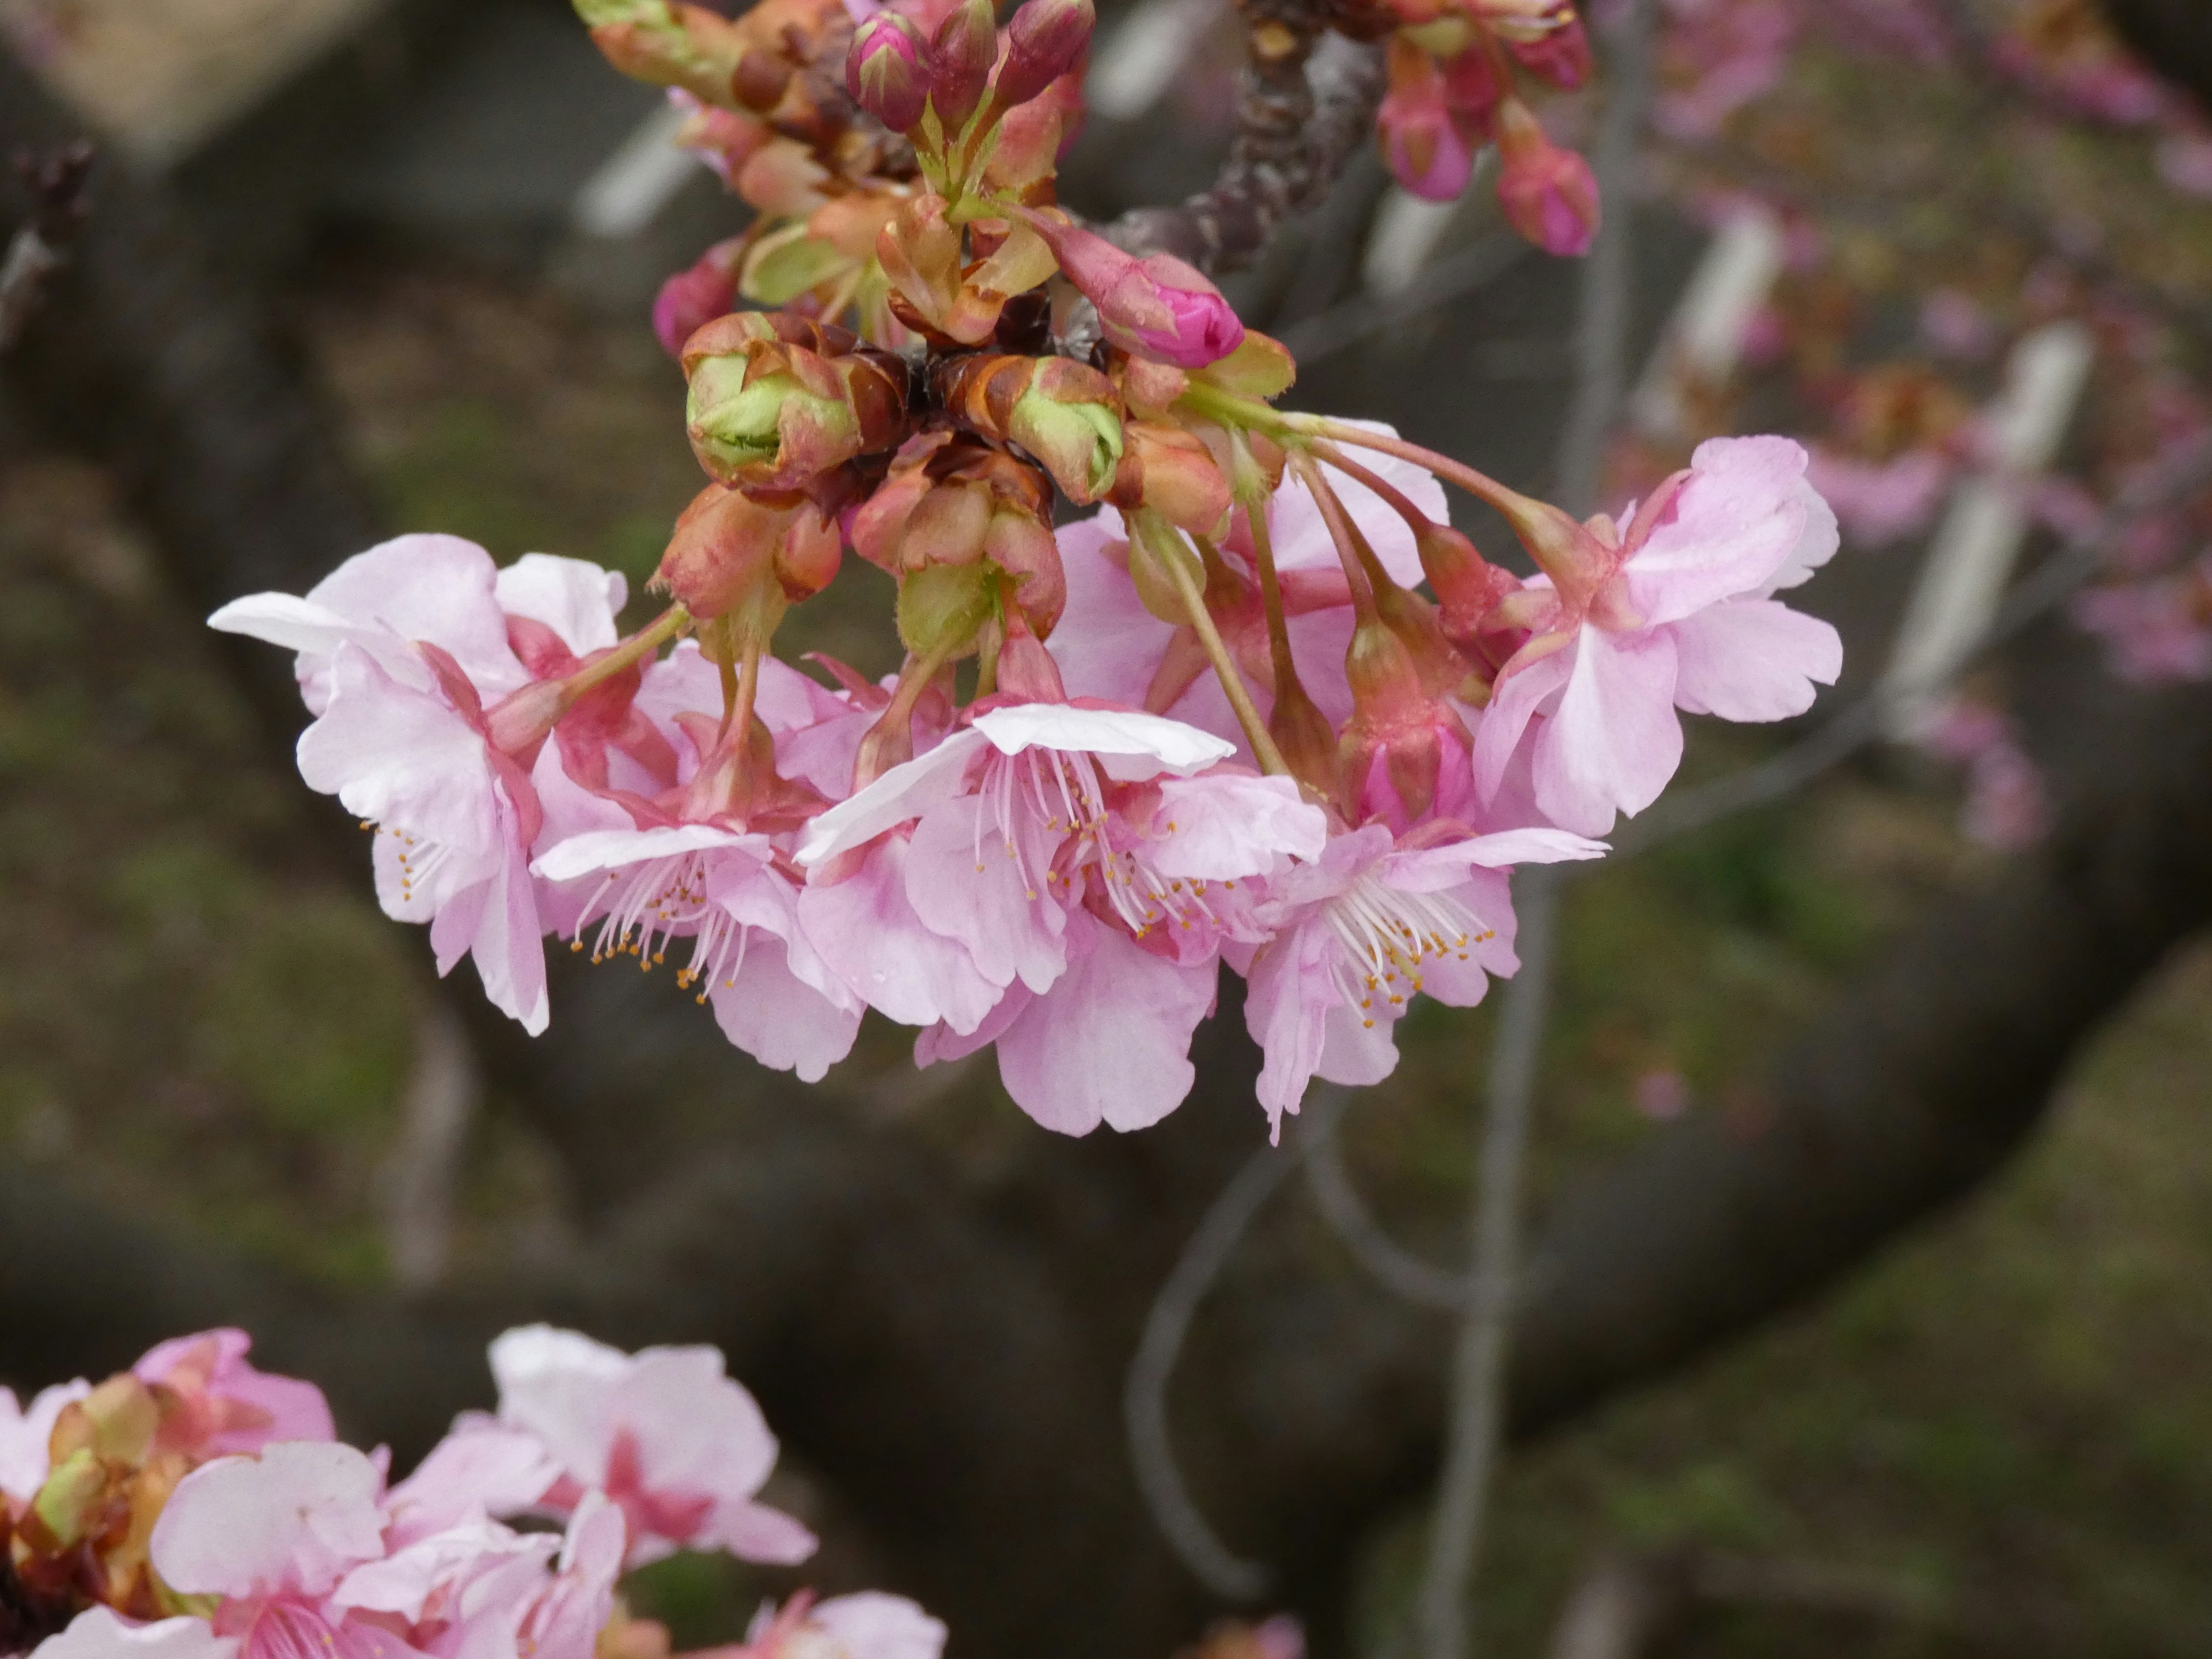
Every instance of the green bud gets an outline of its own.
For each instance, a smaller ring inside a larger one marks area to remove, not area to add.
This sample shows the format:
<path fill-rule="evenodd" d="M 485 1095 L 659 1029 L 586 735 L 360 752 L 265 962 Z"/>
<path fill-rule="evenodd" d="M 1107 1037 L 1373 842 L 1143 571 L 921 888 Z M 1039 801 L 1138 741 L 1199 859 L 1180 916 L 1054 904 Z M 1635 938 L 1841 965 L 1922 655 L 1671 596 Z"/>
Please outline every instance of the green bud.
<path fill-rule="evenodd" d="M 1121 422 L 1114 408 L 1096 401 L 1060 402 L 1034 386 L 1015 403 L 1008 428 L 1012 438 L 1043 462 L 1073 501 L 1083 506 L 1099 500 L 1113 483 L 1124 447 Z"/>
<path fill-rule="evenodd" d="M 992 566 L 979 561 L 960 565 L 932 565 L 910 574 L 901 584 L 897 609 L 898 631 L 908 649 L 918 657 L 949 659 L 975 649 L 984 625 L 994 617 L 994 586 L 997 574 Z"/>
<path fill-rule="evenodd" d="M 747 360 L 743 355 L 705 359 L 693 371 L 687 405 L 688 432 L 696 453 L 710 474 L 725 482 L 776 486 L 790 482 L 763 476 L 778 471 L 786 460 L 804 465 L 821 454 L 824 465 L 843 459 L 836 438 L 858 430 L 856 419 L 848 403 L 807 391 L 793 374 L 776 373 L 757 375 L 746 383 Z"/>
<path fill-rule="evenodd" d="M 628 23 L 653 27 L 675 28 L 678 21 L 665 0 L 574 0 L 574 10 L 587 27 Z"/>

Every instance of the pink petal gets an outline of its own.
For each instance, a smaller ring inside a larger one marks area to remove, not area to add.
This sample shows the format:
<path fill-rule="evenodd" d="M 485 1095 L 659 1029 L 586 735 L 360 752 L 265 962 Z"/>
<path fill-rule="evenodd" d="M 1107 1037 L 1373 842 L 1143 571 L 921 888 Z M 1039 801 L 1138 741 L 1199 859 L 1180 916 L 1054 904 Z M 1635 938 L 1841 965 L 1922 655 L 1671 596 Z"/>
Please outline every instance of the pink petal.
<path fill-rule="evenodd" d="M 1225 771 L 1187 780 L 1168 780 L 1160 784 L 1160 799 L 1144 856 L 1148 866 L 1162 877 L 1210 882 L 1239 880 L 1271 873 L 1286 859 L 1318 860 L 1328 841 L 1328 818 L 1321 809 L 1304 800 L 1296 783 L 1288 779 L 1251 777 Z"/>
<path fill-rule="evenodd" d="M 1802 714 L 1810 708 L 1816 696 L 1815 684 L 1834 684 L 1842 667 L 1842 641 L 1833 626 L 1767 599 L 1718 605 L 1674 626 L 1679 665 L 1674 700 L 1681 709 L 1737 721 L 1771 721 Z"/>
<path fill-rule="evenodd" d="M 817 1082 L 851 1051 L 862 1018 L 858 999 L 834 1000 L 792 970 L 789 942 L 758 929 L 748 939 L 743 960 L 736 971 L 708 988 L 708 996 L 720 1029 L 733 1045 L 771 1069 L 793 1072 L 803 1082 Z"/>
<path fill-rule="evenodd" d="M 45 1483 L 51 1471 L 50 1446 L 54 1424 L 65 1407 L 86 1397 L 92 1391 L 88 1382 L 82 1380 L 44 1389 L 27 1407 L 19 1407 L 13 1392 L 0 1387 L 0 1494 L 27 1504 Z"/>
<path fill-rule="evenodd" d="M 1613 635 L 1585 625 L 1573 647 L 1573 668 L 1557 708 L 1536 739 L 1534 776 L 1538 805 L 1559 827 L 1581 834 L 1602 835 L 1611 829 L 1617 811 L 1634 814 L 1650 804 L 1670 780 L 1680 762 L 1683 738 L 1673 704 L 1676 668 L 1673 640 L 1662 630 Z"/>
<path fill-rule="evenodd" d="M 908 1599 L 876 1591 L 829 1598 L 811 1608 L 807 1620 L 830 1632 L 850 1659 L 940 1659 L 947 1637 L 946 1626 Z"/>
<path fill-rule="evenodd" d="M 234 1659 L 240 1644 L 234 1638 L 216 1636 L 206 1620 L 195 1617 L 178 1617 L 142 1625 L 125 1620 L 106 1607 L 95 1606 L 78 1614 L 63 1632 L 48 1638 L 32 1650 L 32 1659 Z"/>
<path fill-rule="evenodd" d="M 1647 626 L 1678 620 L 1717 602 L 1753 593 L 1793 574 L 1793 561 L 1809 561 L 1821 546 L 1818 536 L 1808 539 L 1816 497 L 1805 484 L 1806 451 L 1789 438 L 1765 436 L 1708 440 L 1694 454 L 1691 475 L 1676 495 L 1668 514 L 1630 554 L 1623 568 L 1632 608 Z"/>
<path fill-rule="evenodd" d="M 616 617 L 627 599 L 627 580 L 619 572 L 611 572 L 588 562 L 540 553 L 528 553 L 497 573 L 494 592 L 499 607 L 506 615 L 534 620 L 551 629 L 574 654 L 580 657 L 613 646 L 618 638 Z"/>
<path fill-rule="evenodd" d="M 331 1589 L 348 1569 L 384 1555 L 379 1468 L 362 1453 L 342 1443 L 272 1444 L 257 1459 L 226 1458 L 205 1465 L 184 1478 L 155 1523 L 150 1546 L 152 1562 L 168 1587 L 185 1594 L 244 1596 L 290 1593 L 319 1595 Z"/>
<path fill-rule="evenodd" d="M 1195 1075 L 1188 1056 L 1192 1034 L 1212 1006 L 1218 970 L 1212 963 L 1188 967 L 1153 956 L 1120 932 L 1095 923 L 1088 926 L 1087 948 L 1072 951 L 1068 971 L 1049 993 L 1033 1000 L 997 1042 L 1000 1079 L 1017 1103 L 1042 1127 L 1071 1135 L 1086 1134 L 1103 1122 L 1123 1132 L 1148 1127 L 1167 1115 L 1187 1097 Z"/>
<path fill-rule="evenodd" d="M 1486 804 L 1494 799 L 1532 720 L 1565 684 L 1573 667 L 1575 647 L 1571 645 L 1505 674 L 1496 684 L 1494 695 L 1475 728 L 1471 760 L 1479 797 Z"/>
<path fill-rule="evenodd" d="M 994 811 L 976 796 L 963 796 L 933 806 L 918 822 L 909 844 L 906 891 L 916 915 L 930 930 L 962 944 L 981 976 L 1001 988 L 1018 978 L 1034 992 L 1047 989 L 1067 966 L 1066 917 L 1060 895 L 1047 881 L 1058 841 L 1033 814 L 1017 814 L 1012 842 L 998 828 Z"/>
<path fill-rule="evenodd" d="M 923 926 L 907 897 L 908 848 L 902 840 L 892 836 L 870 850 L 858 872 L 842 881 L 805 888 L 799 896 L 799 920 L 806 939 L 830 969 L 854 994 L 897 1023 L 925 1027 L 942 1020 L 958 1032 L 973 1031 L 999 1000 L 1001 993 L 977 971 L 963 947 Z"/>

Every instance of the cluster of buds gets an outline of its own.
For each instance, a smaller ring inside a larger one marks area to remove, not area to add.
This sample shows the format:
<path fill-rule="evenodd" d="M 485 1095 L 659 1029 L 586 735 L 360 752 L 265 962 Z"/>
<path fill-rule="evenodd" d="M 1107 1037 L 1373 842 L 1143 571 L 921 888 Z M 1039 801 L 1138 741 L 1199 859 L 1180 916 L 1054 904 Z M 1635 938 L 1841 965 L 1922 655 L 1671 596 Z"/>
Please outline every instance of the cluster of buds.
<path fill-rule="evenodd" d="M 313 1384 L 257 1370 L 244 1333 L 228 1329 L 169 1341 L 97 1387 L 82 1381 L 50 1387 L 25 1405 L 0 1388 L 0 1654 L 55 1659 L 294 1659 L 317 1653 L 368 1659 L 671 1659 L 668 1630 L 627 1613 L 618 1589 L 623 1574 L 680 1548 L 725 1551 L 758 1564 L 796 1565 L 816 1548 L 805 1526 L 756 1500 L 778 1453 L 757 1405 L 712 1348 L 659 1348 L 629 1356 L 571 1333 L 538 1327 L 507 1332 L 490 1348 L 501 1397 L 496 1414 L 468 1413 L 405 1480 L 388 1481 L 386 1453 L 369 1455 L 337 1440 L 328 1404 Z M 713 1650 L 720 1659 L 938 1659 L 945 1627 L 905 1599 L 871 1592 L 820 1601 L 804 1591 L 779 1610 L 764 1607 L 744 1644 Z M 509 1522 L 562 1522 L 565 1530 L 526 1529 Z"/>
<path fill-rule="evenodd" d="M 1379 0 L 1363 21 L 1368 33 L 1387 35 L 1388 90 L 1378 113 L 1378 131 L 1390 170 L 1405 190 L 1429 200 L 1453 200 L 1467 189 L 1478 151 L 1494 143 L 1498 154 L 1498 197 L 1509 221 L 1527 239 L 1556 255 L 1585 252 L 1599 225 L 1595 179 L 1582 156 L 1553 143 L 1516 86 L 1522 76 L 1562 89 L 1576 89 L 1589 81 L 1592 65 L 1587 35 L 1571 0 Z"/>

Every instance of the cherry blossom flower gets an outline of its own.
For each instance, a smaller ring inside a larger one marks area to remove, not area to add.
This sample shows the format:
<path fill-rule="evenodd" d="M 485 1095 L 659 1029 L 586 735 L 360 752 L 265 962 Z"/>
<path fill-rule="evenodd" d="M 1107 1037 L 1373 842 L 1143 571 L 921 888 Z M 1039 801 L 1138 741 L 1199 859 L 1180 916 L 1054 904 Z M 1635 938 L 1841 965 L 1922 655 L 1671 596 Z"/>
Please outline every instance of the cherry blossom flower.
<path fill-rule="evenodd" d="M 252 1340 L 242 1330 L 226 1328 L 164 1342 L 148 1352 L 132 1369 L 142 1381 L 167 1389 L 178 1408 L 164 1426 L 164 1443 L 197 1457 L 256 1453 L 275 1442 L 332 1441 L 336 1436 L 331 1411 L 321 1390 L 311 1382 L 263 1372 L 246 1362 Z"/>
<path fill-rule="evenodd" d="M 1606 834 L 1619 812 L 1638 813 L 1656 799 L 1679 765 L 1683 740 L 1676 708 L 1741 721 L 1778 720 L 1809 708 L 1816 684 L 1832 684 L 1841 669 L 1841 641 L 1830 624 L 1786 608 L 1771 595 L 1804 581 L 1838 547 L 1836 517 L 1805 480 L 1806 452 L 1786 438 L 1713 439 L 1698 448 L 1690 471 L 1667 482 L 1619 532 L 1604 518 L 1547 550 L 1571 585 L 1541 575 L 1502 606 L 1533 635 L 1502 671 L 1475 735 L 1473 764 L 1483 798 L 1494 799 L 1519 744 L 1531 743 L 1534 803 L 1553 824 L 1585 835 Z M 1559 514 L 1550 525 L 1574 528 Z"/>
<path fill-rule="evenodd" d="M 537 1435 L 568 1476 L 546 1496 L 547 1504 L 565 1510 L 595 1488 L 618 1505 L 629 1523 L 629 1563 L 637 1566 L 684 1547 L 721 1547 L 748 1560 L 792 1564 L 813 1553 L 815 1537 L 792 1517 L 754 1501 L 775 1462 L 777 1446 L 750 1393 L 726 1375 L 720 1352 L 706 1346 L 648 1348 L 633 1357 L 574 1333 L 537 1325 L 507 1332 L 491 1345 L 491 1364 L 500 1389 L 499 1422 Z"/>
<path fill-rule="evenodd" d="M 1537 829 L 1420 843 L 1399 844 L 1386 826 L 1372 824 L 1332 839 L 1317 860 L 1297 866 L 1274 882 L 1260 913 L 1273 937 L 1245 962 L 1247 1027 L 1265 1054 L 1257 1093 L 1278 1137 L 1285 1114 L 1296 1114 L 1313 1076 L 1344 1085 L 1369 1085 L 1388 1077 L 1398 1063 L 1393 1030 L 1418 993 L 1456 1007 L 1479 1003 L 1491 976 L 1510 976 L 1518 967 L 1507 872 L 1516 864 L 1600 857 L 1602 845 L 1563 831 Z"/>

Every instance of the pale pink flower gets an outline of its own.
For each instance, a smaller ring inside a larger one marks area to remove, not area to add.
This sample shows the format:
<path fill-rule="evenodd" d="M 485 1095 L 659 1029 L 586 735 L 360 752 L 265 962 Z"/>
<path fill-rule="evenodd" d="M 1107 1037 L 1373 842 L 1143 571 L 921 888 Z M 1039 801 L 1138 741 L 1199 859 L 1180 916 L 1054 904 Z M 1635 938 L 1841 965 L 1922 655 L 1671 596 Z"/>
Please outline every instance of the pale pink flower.
<path fill-rule="evenodd" d="M 470 682 L 435 649 L 422 653 L 434 670 L 434 689 L 422 689 L 395 678 L 371 654 L 349 641 L 331 659 L 329 705 L 299 740 L 299 765 L 309 787 L 337 796 L 350 812 L 377 829 L 374 862 L 380 901 L 394 920 L 428 923 L 441 975 L 472 955 L 489 1000 L 536 1035 L 550 1019 L 538 914 L 529 874 L 529 850 L 540 828 L 541 809 L 526 769 L 491 739 L 485 714 Z"/>
<path fill-rule="evenodd" d="M 1457 1007 L 1479 1003 L 1492 975 L 1508 977 L 1518 969 L 1507 871 L 1514 865 L 1598 857 L 1602 845 L 1559 830 L 1537 829 L 1401 846 L 1387 828 L 1376 823 L 1332 839 L 1318 860 L 1293 867 L 1273 882 L 1258 915 L 1274 936 L 1245 963 L 1247 1026 L 1266 1055 L 1257 1092 L 1278 1137 L 1285 1114 L 1296 1114 L 1313 1076 L 1352 1086 L 1388 1078 L 1398 1061 L 1393 1030 L 1417 993 Z"/>
<path fill-rule="evenodd" d="M 351 557 L 303 597 L 269 592 L 232 601 L 209 617 L 210 627 L 293 649 L 304 700 L 312 714 L 321 714 L 330 698 L 332 663 L 340 646 L 351 644 L 371 657 L 391 677 L 416 690 L 432 690 L 434 677 L 413 646 L 428 642 L 444 651 L 485 696 L 493 700 L 526 684 L 529 674 L 511 647 L 498 591 L 501 574 L 485 550 L 455 536 L 418 534 L 398 538 Z"/>
<path fill-rule="evenodd" d="M 54 1426 L 64 1409 L 89 1395 L 92 1385 L 82 1379 L 42 1389 L 27 1406 L 20 1406 L 13 1391 L 0 1386 L 0 1497 L 27 1505 L 34 1498 L 51 1473 L 50 1446 Z M 5 1514 L 6 1504 L 0 1504 L 0 1515 Z"/>
<path fill-rule="evenodd" d="M 1838 547 L 1836 517 L 1805 479 L 1806 452 L 1786 438 L 1713 439 L 1698 448 L 1690 470 L 1663 484 L 1621 532 L 1601 518 L 1565 553 L 1575 591 L 1563 596 L 1549 577 L 1539 577 L 1506 603 L 1516 622 L 1532 629 L 1529 641 L 1504 665 L 1475 734 L 1473 765 L 1483 799 L 1493 799 L 1522 742 L 1532 743 L 1534 804 L 1553 824 L 1585 835 L 1606 834 L 1620 811 L 1633 815 L 1654 801 L 1680 764 L 1683 738 L 1676 709 L 1741 721 L 1771 721 L 1803 712 L 1841 670 L 1841 641 L 1830 624 L 1789 609 L 1771 596 L 1805 580 Z"/>
<path fill-rule="evenodd" d="M 603 1492 L 620 1507 L 629 1526 L 629 1562 L 639 1565 L 683 1548 L 723 1548 L 747 1560 L 787 1564 L 805 1559 L 816 1548 L 814 1536 L 794 1519 L 754 1500 L 775 1465 L 778 1447 L 750 1394 L 726 1374 L 720 1352 L 708 1346 L 648 1348 L 633 1357 L 578 1334 L 540 1325 L 508 1331 L 491 1345 L 491 1365 L 500 1389 L 499 1421 L 537 1435 L 568 1476 L 545 1500 L 563 1508 L 592 1489 Z"/>
<path fill-rule="evenodd" d="M 197 1458 L 258 1452 L 274 1442 L 333 1441 L 336 1431 L 328 1403 L 319 1389 L 307 1382 L 259 1371 L 246 1360 L 252 1340 L 243 1330 L 224 1328 L 164 1342 L 149 1352 L 132 1369 L 142 1382 L 165 1386 L 175 1395 L 179 1410 L 165 1425 L 165 1443 Z"/>
<path fill-rule="evenodd" d="M 731 1042 L 763 1064 L 817 1082 L 851 1050 L 864 1006 L 827 967 L 799 927 L 799 884 L 779 869 L 771 838 L 708 822 L 682 822 L 650 827 L 599 830 L 558 842 L 532 864 L 533 872 L 554 882 L 596 881 L 577 915 L 574 932 L 600 921 L 593 962 L 628 953 L 657 964 L 673 939 L 690 942 L 690 961 L 677 971 L 679 987 L 696 986 Z"/>
<path fill-rule="evenodd" d="M 235 1659 L 240 1644 L 236 1638 L 218 1636 L 206 1620 L 196 1617 L 178 1617 L 143 1624 L 125 1620 L 105 1606 L 94 1606 L 78 1614 L 63 1632 L 49 1638 L 32 1650 L 32 1659 Z"/>
<path fill-rule="evenodd" d="M 804 1592 L 779 1610 L 763 1605 L 750 1626 L 744 1646 L 732 1652 L 749 1659 L 940 1659 L 947 1635 L 945 1626 L 908 1599 L 879 1592 L 862 1592 L 817 1601 Z"/>
<path fill-rule="evenodd" d="M 481 1413 L 467 1413 L 406 1479 L 392 1486 L 385 1498 L 387 1541 L 396 1551 L 476 1522 L 531 1511 L 563 1477 L 562 1468 L 536 1434 L 503 1425 Z"/>
<path fill-rule="evenodd" d="M 193 1471 L 179 1485 L 153 1528 L 149 1555 L 165 1586 L 183 1595 L 223 1597 L 210 1622 L 216 1636 L 237 1638 L 239 1659 L 298 1659 L 303 1653 L 345 1659 L 405 1659 L 419 1651 L 386 1624 L 340 1603 L 336 1594 L 349 1572 L 386 1555 L 379 1465 L 356 1449 L 341 1444 L 308 1443 L 271 1445 L 257 1458 L 223 1458 Z"/>

